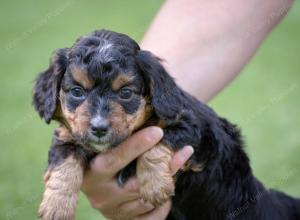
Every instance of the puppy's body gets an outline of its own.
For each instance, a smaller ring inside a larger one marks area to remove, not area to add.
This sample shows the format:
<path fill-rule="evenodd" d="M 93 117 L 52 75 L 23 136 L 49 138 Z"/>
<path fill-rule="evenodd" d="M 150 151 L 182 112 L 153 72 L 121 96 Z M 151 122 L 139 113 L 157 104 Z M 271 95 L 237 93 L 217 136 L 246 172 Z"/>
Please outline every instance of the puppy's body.
<path fill-rule="evenodd" d="M 49 69 L 41 74 L 37 80 L 34 96 L 34 105 L 41 116 L 48 122 L 53 118 L 61 124 L 56 131 L 49 155 L 49 165 L 45 176 L 46 188 L 39 212 L 43 219 L 73 219 L 78 195 L 84 172 L 88 167 L 89 162 L 97 153 L 116 146 L 134 132 L 148 125 L 158 125 L 164 129 L 164 136 L 160 143 L 144 154 L 119 175 L 125 177 L 136 171 L 138 180 L 140 181 L 142 197 L 158 206 L 173 195 L 173 204 L 168 219 L 192 220 L 205 219 L 280 219 L 293 220 L 300 219 L 300 201 L 276 192 L 266 190 L 258 180 L 253 176 L 247 156 L 244 152 L 239 130 L 225 119 L 220 118 L 209 108 L 179 88 L 161 65 L 158 59 L 148 52 L 140 50 L 137 44 L 127 36 L 108 31 L 101 30 L 79 39 L 73 47 L 59 50 Z M 169 166 L 173 153 L 187 144 L 194 147 L 195 152 L 182 171 L 172 178 Z"/>

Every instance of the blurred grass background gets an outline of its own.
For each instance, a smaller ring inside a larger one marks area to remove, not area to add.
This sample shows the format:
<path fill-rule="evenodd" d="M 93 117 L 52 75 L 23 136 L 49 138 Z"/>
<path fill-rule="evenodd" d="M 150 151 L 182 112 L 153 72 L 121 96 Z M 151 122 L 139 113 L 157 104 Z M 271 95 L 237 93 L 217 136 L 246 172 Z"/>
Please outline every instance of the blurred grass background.
<path fill-rule="evenodd" d="M 0 61 L 1 69 L 0 80 L 1 84 L 0 91 L 1 102 L 0 107 L 1 122 L 0 127 L 0 220 L 36 219 L 36 212 L 43 188 L 41 176 L 46 165 L 48 148 L 51 138 L 54 125 L 47 126 L 38 117 L 31 105 L 31 95 L 34 79 L 37 73 L 47 67 L 51 54 L 55 49 L 71 45 L 77 37 L 96 29 L 105 28 L 126 33 L 137 40 L 141 39 L 153 17 L 163 1 L 159 0 L 143 1 L 136 0 L 118 1 L 114 0 L 110 1 L 56 0 L 51 1 L 37 0 L 18 1 L 14 0 L 0 0 L 0 25 L 1 29 L 0 42 Z M 295 196 L 300 196 L 300 98 L 300 3 L 296 0 L 294 6 L 286 18 L 264 43 L 259 51 L 251 62 L 237 79 L 209 104 L 221 115 L 240 125 L 244 134 L 253 169 L 256 175 L 269 187 L 277 188 Z M 81 195 L 79 206 L 77 213 L 77 219 L 100 219 L 98 212 L 91 209 L 86 199 Z"/>

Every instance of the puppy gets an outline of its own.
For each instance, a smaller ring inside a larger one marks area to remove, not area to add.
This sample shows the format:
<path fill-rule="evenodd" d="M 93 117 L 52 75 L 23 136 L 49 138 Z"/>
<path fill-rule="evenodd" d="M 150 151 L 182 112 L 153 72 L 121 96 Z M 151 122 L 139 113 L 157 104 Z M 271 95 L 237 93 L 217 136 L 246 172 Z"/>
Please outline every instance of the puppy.
<path fill-rule="evenodd" d="M 59 49 L 55 54 L 48 69 L 40 74 L 36 81 L 33 98 L 33 105 L 41 117 L 48 123 L 53 119 L 60 124 L 55 131 L 52 145 L 49 152 L 48 168 L 44 175 L 45 190 L 39 210 L 40 217 L 45 220 L 73 220 L 84 173 L 91 159 L 98 153 L 112 149 L 136 131 L 146 126 L 155 125 L 162 127 L 165 133 L 161 142 L 142 155 L 132 164 L 118 175 L 119 183 L 125 182 L 128 176 L 136 174 L 140 184 L 140 193 L 142 198 L 158 207 L 171 197 L 173 201 L 172 209 L 167 219 L 190 220 L 208 219 L 213 220 L 244 219 L 300 220 L 300 201 L 278 192 L 268 190 L 253 176 L 238 128 L 223 118 L 218 117 L 211 109 L 178 87 L 162 66 L 159 59 L 147 51 L 141 50 L 136 42 L 125 35 L 105 30 L 100 30 L 79 38 L 71 48 Z M 183 168 L 173 179 L 169 166 L 173 153 L 187 144 L 193 146 L 196 151 Z"/>

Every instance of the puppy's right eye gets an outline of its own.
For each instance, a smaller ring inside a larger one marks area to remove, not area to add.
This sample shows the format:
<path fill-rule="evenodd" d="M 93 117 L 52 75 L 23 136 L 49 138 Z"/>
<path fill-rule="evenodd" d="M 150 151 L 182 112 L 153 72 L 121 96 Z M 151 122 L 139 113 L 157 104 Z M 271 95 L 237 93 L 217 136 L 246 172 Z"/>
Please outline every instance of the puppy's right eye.
<path fill-rule="evenodd" d="M 123 99 L 130 99 L 133 95 L 133 91 L 131 89 L 127 88 L 122 88 L 119 93 L 119 97 Z"/>
<path fill-rule="evenodd" d="M 70 92 L 70 93 L 73 97 L 78 99 L 83 98 L 85 97 L 85 93 L 83 89 L 80 87 L 75 87 L 71 89 Z"/>

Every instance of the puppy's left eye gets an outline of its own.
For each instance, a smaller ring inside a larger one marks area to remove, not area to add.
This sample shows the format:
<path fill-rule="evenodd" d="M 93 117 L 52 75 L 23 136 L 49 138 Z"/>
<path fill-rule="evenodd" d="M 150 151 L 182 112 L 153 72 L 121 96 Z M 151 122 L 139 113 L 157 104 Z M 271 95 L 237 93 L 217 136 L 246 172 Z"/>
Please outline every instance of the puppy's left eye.
<path fill-rule="evenodd" d="M 84 90 L 80 87 L 75 87 L 70 90 L 71 95 L 75 98 L 84 98 L 85 94 Z"/>
<path fill-rule="evenodd" d="M 122 88 L 119 92 L 119 97 L 123 99 L 130 99 L 133 95 L 134 94 L 133 90 L 132 90 L 129 88 Z"/>

